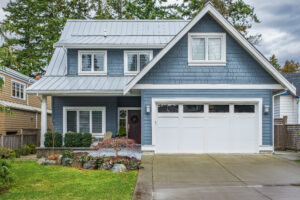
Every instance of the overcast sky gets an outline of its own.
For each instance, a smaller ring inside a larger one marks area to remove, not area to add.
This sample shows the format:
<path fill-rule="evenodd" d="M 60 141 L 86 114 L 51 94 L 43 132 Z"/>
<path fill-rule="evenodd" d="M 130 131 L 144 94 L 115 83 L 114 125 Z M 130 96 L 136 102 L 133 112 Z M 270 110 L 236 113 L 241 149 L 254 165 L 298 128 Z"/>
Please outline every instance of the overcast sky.
<path fill-rule="evenodd" d="M 254 26 L 251 30 L 251 34 L 255 34 L 258 33 L 262 34 L 262 41 L 257 47 L 265 56 L 269 58 L 273 53 L 278 57 L 281 64 L 282 64 L 288 59 L 293 59 L 300 63 L 300 1 L 298 0 L 243 0 L 247 3 L 254 6 L 257 15 L 261 21 L 261 23 Z M 0 0 L 0 8 L 4 7 L 9 0 Z M 0 9 L 0 21 L 4 18 L 5 14 L 4 14 L 2 9 Z M 177 1 L 175 0 L 170 0 L 170 2 Z"/>

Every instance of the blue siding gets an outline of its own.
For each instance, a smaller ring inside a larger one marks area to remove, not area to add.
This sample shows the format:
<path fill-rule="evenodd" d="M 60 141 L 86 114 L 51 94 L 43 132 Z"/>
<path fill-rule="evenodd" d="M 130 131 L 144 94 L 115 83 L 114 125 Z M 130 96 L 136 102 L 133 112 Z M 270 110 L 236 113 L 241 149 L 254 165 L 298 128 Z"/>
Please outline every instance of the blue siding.
<path fill-rule="evenodd" d="M 124 74 L 124 50 L 118 49 L 111 49 L 107 50 L 107 71 L 108 75 L 114 76 L 115 75 L 119 76 Z M 68 60 L 68 75 L 77 75 L 78 73 L 78 49 L 68 49 L 68 54 L 67 52 Z M 157 55 L 157 53 L 161 50 L 159 49 L 154 49 L 153 52 L 153 56 Z"/>
<path fill-rule="evenodd" d="M 52 97 L 52 120 L 55 131 L 62 133 L 63 131 L 63 106 L 84 106 L 89 107 L 96 106 L 100 107 L 101 106 L 106 106 L 106 131 L 111 131 L 116 134 L 118 124 L 117 120 L 118 118 L 117 113 L 118 107 L 140 107 L 141 101 L 141 97 Z"/>
<path fill-rule="evenodd" d="M 194 83 L 199 84 L 272 84 L 277 83 L 262 67 L 259 63 L 254 60 L 227 32 L 226 41 L 226 53 L 227 65 L 222 67 L 218 66 L 188 66 L 188 37 L 186 34 L 150 71 L 138 82 L 145 84 L 181 84 L 179 83 L 192 84 Z M 189 32 L 218 32 L 222 33 L 226 32 L 211 16 L 207 15 L 197 23 Z"/>
<path fill-rule="evenodd" d="M 152 127 L 151 118 L 152 118 L 151 114 L 146 114 L 144 109 L 146 105 L 152 105 L 152 98 L 167 98 L 172 97 L 191 98 L 195 97 L 218 98 L 263 98 L 263 105 L 269 105 L 271 110 L 269 114 L 263 114 L 263 121 L 262 119 L 263 127 L 263 145 L 273 145 L 272 134 L 272 112 L 273 114 L 272 107 L 273 109 L 272 102 L 272 90 L 142 90 L 142 145 L 152 145 Z"/>

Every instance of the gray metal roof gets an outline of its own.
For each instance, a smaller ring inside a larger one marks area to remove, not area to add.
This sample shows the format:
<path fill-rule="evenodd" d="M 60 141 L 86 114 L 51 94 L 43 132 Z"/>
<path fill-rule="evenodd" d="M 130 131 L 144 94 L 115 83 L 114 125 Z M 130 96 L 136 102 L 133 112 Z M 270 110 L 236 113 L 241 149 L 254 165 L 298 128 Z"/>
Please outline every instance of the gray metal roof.
<path fill-rule="evenodd" d="M 31 84 L 35 82 L 36 82 L 36 80 L 30 77 L 16 71 L 9 68 L 7 68 L 1 69 L 0 67 L 0 72 L 4 74 L 8 75 L 14 78 L 18 79 L 27 83 Z"/>
<path fill-rule="evenodd" d="M 286 79 L 296 87 L 296 96 L 300 96 L 300 73 L 290 73 L 288 74 L 282 74 Z"/>
<path fill-rule="evenodd" d="M 57 77 L 44 77 L 34 84 L 29 87 L 26 91 L 29 93 L 52 94 L 93 94 L 97 93 L 102 94 L 116 94 L 114 93 L 122 94 L 124 86 L 134 77 L 124 76 L 113 77 L 97 76 L 78 76 L 74 77 L 66 76 L 59 76 Z"/>
<path fill-rule="evenodd" d="M 67 57 L 66 50 L 65 50 L 62 48 L 56 48 L 54 53 L 48 66 L 46 70 L 45 76 L 63 76 L 67 74 Z"/>
<path fill-rule="evenodd" d="M 146 47 L 153 48 L 155 47 L 162 48 L 190 21 L 186 20 L 68 20 L 63 31 L 60 40 L 53 46 L 56 47 L 93 47 L 97 48 L 104 47 L 112 48 L 115 46 L 120 45 L 126 47 L 130 46 L 139 47 Z"/>

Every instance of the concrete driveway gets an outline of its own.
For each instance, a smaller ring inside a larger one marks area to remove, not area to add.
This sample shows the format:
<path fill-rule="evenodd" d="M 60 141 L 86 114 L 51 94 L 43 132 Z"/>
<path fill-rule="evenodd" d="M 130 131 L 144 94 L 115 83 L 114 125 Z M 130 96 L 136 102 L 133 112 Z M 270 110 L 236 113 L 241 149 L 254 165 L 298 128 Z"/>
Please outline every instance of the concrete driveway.
<path fill-rule="evenodd" d="M 239 155 L 219 154 L 213 155 L 204 154 L 202 155 L 165 155 L 143 156 L 142 161 L 144 168 L 140 170 L 137 185 L 133 199 L 153 199 L 157 200 L 164 199 L 174 199 L 220 200 L 262 200 L 269 199 L 280 200 L 285 199 L 290 200 L 295 199 L 300 199 L 300 164 L 285 159 L 277 156 L 269 155 Z"/>

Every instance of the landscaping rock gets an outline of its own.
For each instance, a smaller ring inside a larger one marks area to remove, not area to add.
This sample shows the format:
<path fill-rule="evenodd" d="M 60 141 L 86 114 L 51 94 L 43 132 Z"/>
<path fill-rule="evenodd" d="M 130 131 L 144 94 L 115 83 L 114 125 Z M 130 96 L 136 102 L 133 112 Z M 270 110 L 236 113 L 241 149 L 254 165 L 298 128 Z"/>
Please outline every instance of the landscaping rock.
<path fill-rule="evenodd" d="M 114 164 L 114 166 L 109 170 L 112 172 L 116 173 L 123 172 L 127 171 L 126 166 L 123 164 Z"/>
<path fill-rule="evenodd" d="M 70 166 L 72 164 L 73 160 L 74 159 L 68 158 L 63 158 L 61 163 L 62 163 L 63 166 Z"/>
<path fill-rule="evenodd" d="M 42 164 L 47 165 L 55 165 L 58 163 L 54 160 L 44 160 L 46 161 Z"/>
<path fill-rule="evenodd" d="M 46 159 L 47 158 L 43 157 L 39 159 L 36 163 L 38 165 L 43 165 L 45 163 Z"/>
<path fill-rule="evenodd" d="M 83 168 L 85 169 L 89 169 L 93 168 L 93 166 L 94 162 L 91 160 L 83 164 Z"/>

